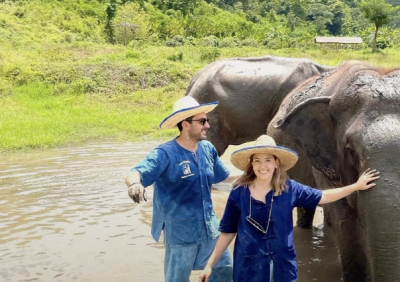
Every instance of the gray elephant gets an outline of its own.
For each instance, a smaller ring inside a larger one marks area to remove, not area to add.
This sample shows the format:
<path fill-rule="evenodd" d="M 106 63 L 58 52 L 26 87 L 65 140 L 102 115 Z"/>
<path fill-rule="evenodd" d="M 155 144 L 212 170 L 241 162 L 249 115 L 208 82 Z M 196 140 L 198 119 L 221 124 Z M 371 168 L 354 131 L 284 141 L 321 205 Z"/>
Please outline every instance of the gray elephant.
<path fill-rule="evenodd" d="M 232 58 L 211 63 L 198 72 L 191 81 L 185 95 L 192 96 L 200 103 L 219 101 L 219 106 L 209 114 L 211 128 L 207 131 L 208 140 L 213 143 L 220 155 L 224 152 L 229 145 L 236 145 L 255 140 L 258 136 L 264 133 L 269 122 L 276 113 L 283 99 L 296 87 L 311 77 L 337 69 L 333 67 L 329 67 L 315 63 L 308 59 L 298 58 L 289 58 L 270 56 L 251 58 Z"/>
<path fill-rule="evenodd" d="M 194 76 L 185 94 L 191 96 L 201 103 L 219 101 L 219 106 L 208 115 L 211 127 L 208 131 L 208 140 L 213 144 L 221 156 L 229 145 L 235 145 L 254 140 L 266 131 L 267 126 L 276 113 L 283 99 L 295 88 L 308 79 L 336 69 L 336 67 L 329 67 L 315 63 L 308 59 L 300 58 L 289 58 L 269 56 L 254 58 L 234 58 L 215 62 L 205 67 Z M 299 209 L 297 226 L 304 228 L 311 228 L 314 210 Z M 314 178 L 304 177 L 310 175 L 298 172 L 297 180 L 311 186 L 315 186 Z M 296 172 L 297 167 L 291 171 Z"/>
<path fill-rule="evenodd" d="M 386 71 L 355 61 L 347 61 L 331 74 L 324 74 L 319 78 L 313 78 L 304 83 L 287 96 L 276 115 L 268 126 L 267 133 L 275 138 L 278 144 L 292 148 L 299 152 L 302 161 L 299 165 L 304 168 L 303 172 L 314 178 L 318 187 L 329 188 L 343 186 L 356 182 L 360 174 L 368 167 L 381 171 L 381 179 L 377 181 L 377 186 L 367 191 L 359 191 L 344 199 L 324 207 L 324 213 L 327 223 L 333 228 L 341 260 L 345 282 L 379 282 L 400 281 L 400 132 L 400 70 Z"/>

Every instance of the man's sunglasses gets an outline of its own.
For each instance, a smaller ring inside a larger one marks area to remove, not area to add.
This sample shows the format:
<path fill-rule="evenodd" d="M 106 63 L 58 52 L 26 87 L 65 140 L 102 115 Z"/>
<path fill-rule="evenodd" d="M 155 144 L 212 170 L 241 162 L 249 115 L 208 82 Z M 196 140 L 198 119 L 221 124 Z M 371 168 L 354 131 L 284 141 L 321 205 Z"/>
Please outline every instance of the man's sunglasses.
<path fill-rule="evenodd" d="M 194 121 L 198 121 L 204 126 L 206 122 L 209 123 L 209 118 L 203 118 L 199 119 L 186 119 L 186 121 L 190 122 Z"/>

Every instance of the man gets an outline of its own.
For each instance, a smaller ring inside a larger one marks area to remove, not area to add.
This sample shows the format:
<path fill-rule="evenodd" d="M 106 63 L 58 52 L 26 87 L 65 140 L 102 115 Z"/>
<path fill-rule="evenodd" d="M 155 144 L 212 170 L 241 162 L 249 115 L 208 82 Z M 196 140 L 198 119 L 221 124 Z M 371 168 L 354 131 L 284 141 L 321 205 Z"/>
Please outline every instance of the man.
<path fill-rule="evenodd" d="M 149 153 L 146 158 L 134 167 L 126 179 L 129 195 L 135 202 L 139 203 L 145 195 L 145 187 L 149 186 L 154 183 L 154 189 L 152 231 L 153 238 L 158 242 L 162 229 L 164 234 L 165 254 L 164 272 L 166 282 L 188 282 L 191 271 L 203 269 L 212 252 L 219 234 L 218 228 L 219 222 L 214 212 L 211 197 L 211 187 L 213 183 L 217 183 L 222 181 L 231 182 L 237 176 L 230 176 L 228 170 L 219 158 L 216 150 L 210 142 L 206 141 L 207 131 L 210 127 L 206 114 L 211 111 L 217 106 L 219 102 L 200 104 L 193 98 L 188 95 L 175 102 L 173 113 L 161 122 L 160 127 L 166 129 L 178 127 L 180 135 L 174 139 L 159 146 Z M 213 268 L 213 274 L 210 281 L 219 282 L 230 282 L 232 278 L 232 258 L 231 251 L 227 249 Z"/>

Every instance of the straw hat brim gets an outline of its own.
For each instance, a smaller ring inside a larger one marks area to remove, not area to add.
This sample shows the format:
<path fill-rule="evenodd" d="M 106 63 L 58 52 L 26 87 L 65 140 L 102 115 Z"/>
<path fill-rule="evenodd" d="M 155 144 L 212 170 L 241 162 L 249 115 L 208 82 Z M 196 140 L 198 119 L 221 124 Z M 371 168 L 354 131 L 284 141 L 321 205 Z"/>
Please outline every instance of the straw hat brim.
<path fill-rule="evenodd" d="M 207 113 L 212 111 L 218 104 L 218 102 L 214 102 L 210 103 L 202 104 L 200 105 L 195 107 L 185 108 L 175 112 L 165 118 L 160 124 L 160 128 L 165 129 L 172 129 L 176 127 L 178 123 L 189 117 L 193 116 L 200 113 Z"/>
<path fill-rule="evenodd" d="M 251 155 L 259 153 L 268 154 L 274 155 L 279 158 L 280 162 L 280 167 L 284 172 L 291 168 L 295 165 L 298 159 L 298 154 L 294 151 L 290 149 L 284 147 L 278 146 L 254 146 L 252 147 L 244 148 L 236 151 L 232 153 L 231 158 L 231 163 L 240 170 L 245 171 L 249 163 Z"/>

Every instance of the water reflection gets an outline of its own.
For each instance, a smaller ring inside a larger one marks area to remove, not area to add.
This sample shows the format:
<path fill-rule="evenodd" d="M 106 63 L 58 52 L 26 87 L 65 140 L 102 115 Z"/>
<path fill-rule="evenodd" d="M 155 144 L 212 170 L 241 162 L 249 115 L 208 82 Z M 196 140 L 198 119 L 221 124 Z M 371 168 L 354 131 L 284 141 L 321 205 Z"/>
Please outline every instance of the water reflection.
<path fill-rule="evenodd" d="M 148 190 L 149 201 L 137 206 L 127 197 L 124 179 L 132 165 L 144 157 L 150 149 L 154 148 L 159 142 L 154 141 L 133 143 L 94 143 L 78 147 L 55 149 L 35 152 L 0 155 L 0 281 L 8 281 L 139 281 L 163 281 L 163 244 L 154 242 L 150 235 L 150 228 L 152 209 L 152 188 Z M 299 261 L 299 281 L 328 281 L 336 282 L 340 280 L 340 269 L 338 265 L 337 253 L 332 244 L 330 233 L 322 229 L 322 215 L 317 218 L 315 231 L 295 229 L 295 240 Z M 218 190 L 214 190 L 213 197 L 217 214 L 222 214 L 228 193 L 229 185 L 218 185 Z M 233 169 L 225 155 L 222 159 Z M 196 281 L 197 272 L 193 274 L 192 281 Z"/>

